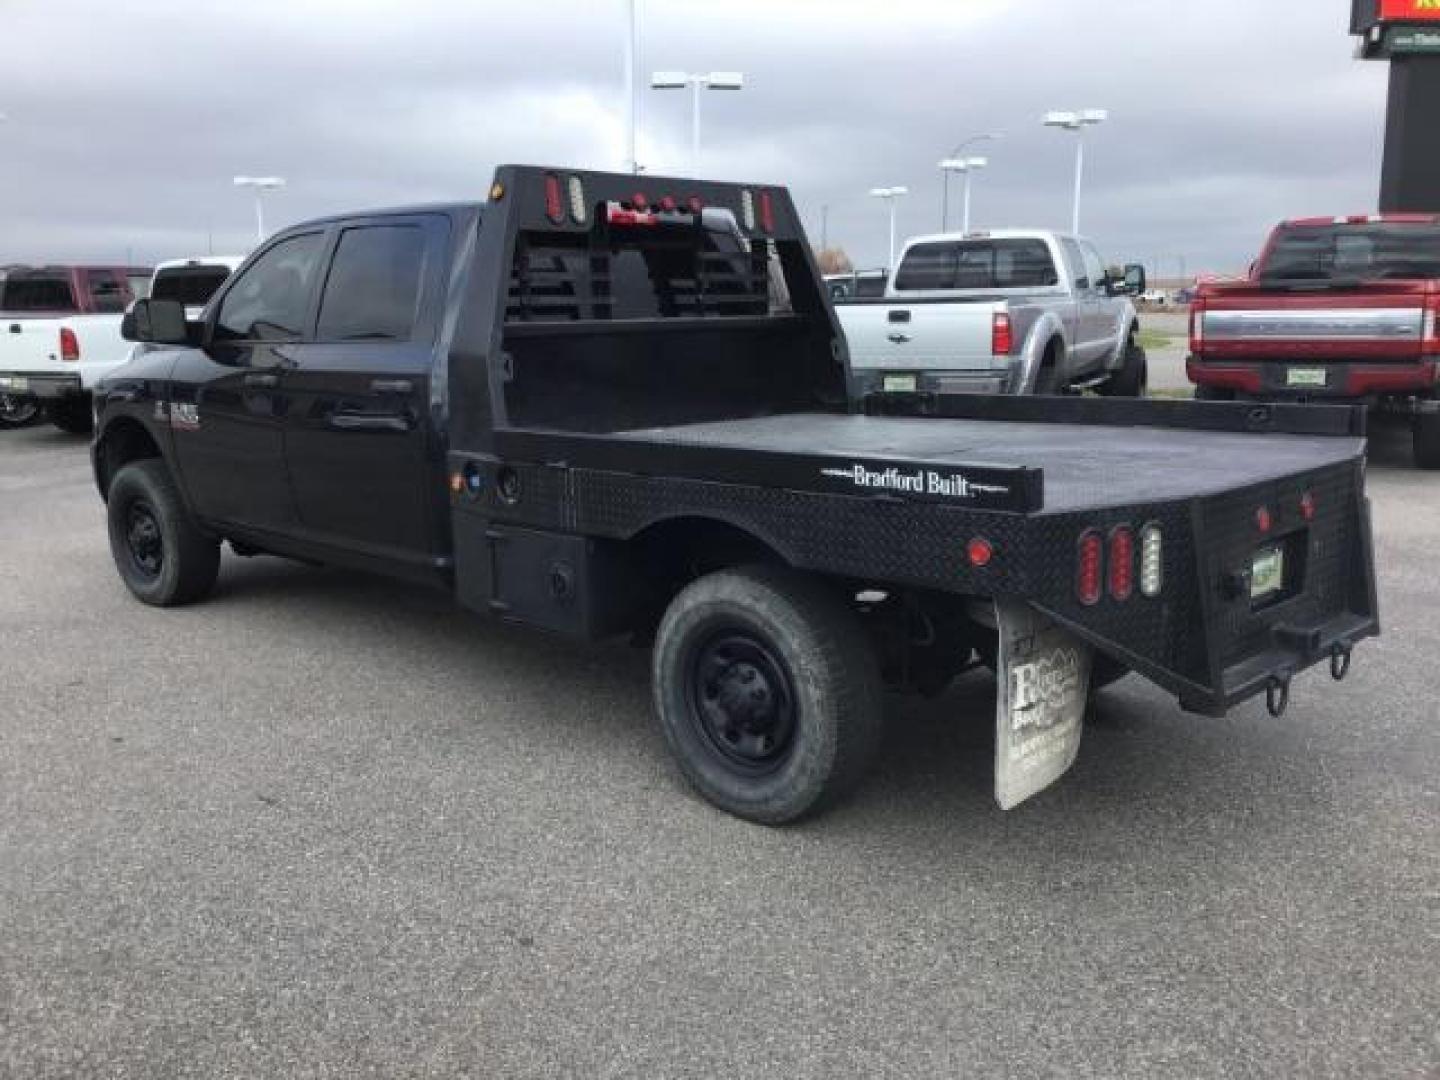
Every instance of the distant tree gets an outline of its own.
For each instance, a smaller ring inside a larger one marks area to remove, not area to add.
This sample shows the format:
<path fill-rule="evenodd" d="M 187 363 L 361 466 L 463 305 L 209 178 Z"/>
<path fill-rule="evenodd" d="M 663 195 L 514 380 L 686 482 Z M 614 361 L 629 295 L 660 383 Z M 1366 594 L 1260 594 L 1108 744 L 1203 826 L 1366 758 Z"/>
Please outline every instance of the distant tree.
<path fill-rule="evenodd" d="M 834 247 L 820 250 L 816 254 L 817 262 L 822 273 L 827 274 L 846 273 L 854 271 L 853 263 L 842 248 Z"/>

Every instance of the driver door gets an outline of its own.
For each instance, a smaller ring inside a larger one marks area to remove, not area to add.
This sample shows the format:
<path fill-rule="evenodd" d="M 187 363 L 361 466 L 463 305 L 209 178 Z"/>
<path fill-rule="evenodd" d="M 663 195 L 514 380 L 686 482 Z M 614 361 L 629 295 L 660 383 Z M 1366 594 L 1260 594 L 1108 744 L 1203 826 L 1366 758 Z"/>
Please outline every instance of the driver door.
<path fill-rule="evenodd" d="M 290 533 L 297 522 L 295 502 L 284 459 L 284 430 L 288 409 L 286 375 L 313 325 L 318 266 L 326 237 L 323 229 L 283 236 L 263 251 L 227 285 L 207 328 L 204 348 L 185 351 L 174 372 L 174 396 L 165 419 L 173 432 L 176 457 L 196 514 L 208 521 L 262 531 Z"/>

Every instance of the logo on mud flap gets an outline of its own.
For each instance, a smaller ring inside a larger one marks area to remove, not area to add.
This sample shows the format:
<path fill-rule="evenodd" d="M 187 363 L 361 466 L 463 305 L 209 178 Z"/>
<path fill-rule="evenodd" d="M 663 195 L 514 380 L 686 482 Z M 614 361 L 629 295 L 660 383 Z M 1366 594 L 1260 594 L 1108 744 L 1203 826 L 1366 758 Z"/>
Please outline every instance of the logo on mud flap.
<path fill-rule="evenodd" d="M 821 468 L 821 476 L 849 481 L 854 487 L 874 491 L 886 491 L 961 499 L 973 499 L 981 495 L 1008 495 L 1010 490 L 1009 486 L 976 482 L 960 473 L 939 471 L 927 468 L 907 469 L 891 466 L 881 469 L 873 469 L 856 462 L 847 468 Z"/>
<path fill-rule="evenodd" d="M 169 403 L 156 401 L 154 420 L 169 427 L 173 430 L 188 431 L 198 430 L 201 426 L 198 405 L 194 403 L 173 402 Z"/>
<path fill-rule="evenodd" d="M 1081 689 L 1080 657 L 1073 648 L 1056 648 L 1030 662 L 1016 665 L 1012 670 L 1012 728 L 1018 732 L 1027 729 L 1045 730 L 1063 722 L 1069 717 Z"/>

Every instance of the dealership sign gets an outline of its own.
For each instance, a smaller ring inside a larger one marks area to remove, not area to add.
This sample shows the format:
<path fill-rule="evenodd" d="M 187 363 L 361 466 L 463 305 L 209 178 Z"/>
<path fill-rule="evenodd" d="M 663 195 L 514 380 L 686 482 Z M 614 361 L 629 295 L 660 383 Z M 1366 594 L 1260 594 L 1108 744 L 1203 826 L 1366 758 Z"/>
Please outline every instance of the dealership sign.
<path fill-rule="evenodd" d="M 1384 22 L 1440 22 L 1440 0 L 1380 0 L 1379 19 Z"/>

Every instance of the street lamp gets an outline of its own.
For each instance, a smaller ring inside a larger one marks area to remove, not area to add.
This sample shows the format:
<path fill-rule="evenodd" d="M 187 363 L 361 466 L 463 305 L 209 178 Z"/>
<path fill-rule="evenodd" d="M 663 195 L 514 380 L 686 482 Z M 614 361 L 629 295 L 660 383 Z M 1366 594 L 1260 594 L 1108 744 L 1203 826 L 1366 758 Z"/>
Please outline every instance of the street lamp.
<path fill-rule="evenodd" d="M 940 164 L 943 173 L 942 192 L 942 232 L 948 230 L 948 205 L 949 175 L 950 171 L 961 171 L 947 168 L 946 162 L 963 160 L 962 155 L 966 148 L 980 142 L 995 140 L 1001 137 L 1001 133 L 986 133 L 973 136 L 959 143 L 946 157 Z"/>
<path fill-rule="evenodd" d="M 988 157 L 972 157 L 962 158 L 948 158 L 938 163 L 944 174 L 944 182 L 946 190 L 946 204 L 942 209 L 942 231 L 948 231 L 948 181 L 950 173 L 957 172 L 963 174 L 962 232 L 968 234 L 970 230 L 971 178 L 974 172 L 988 166 Z"/>
<path fill-rule="evenodd" d="M 887 265 L 887 274 L 893 274 L 896 255 L 896 199 L 908 195 L 908 188 L 903 186 L 873 188 L 869 193 L 873 197 L 885 200 L 889 207 L 889 255 Z"/>
<path fill-rule="evenodd" d="M 739 90 L 743 88 L 743 73 L 732 71 L 693 73 L 673 71 L 657 71 L 652 74 L 651 87 L 655 89 L 682 89 L 690 87 L 692 94 L 691 171 L 698 175 L 699 170 L 701 115 L 701 90 L 705 88 L 716 90 Z"/>
<path fill-rule="evenodd" d="M 1046 113 L 1042 121 L 1044 125 L 1076 132 L 1076 157 L 1072 217 L 1072 232 L 1078 234 L 1080 227 L 1080 202 L 1084 155 L 1084 128 L 1097 125 L 1108 119 L 1108 111 L 1103 109 L 1087 109 L 1078 111 L 1054 111 Z"/>
<path fill-rule="evenodd" d="M 238 187 L 251 187 L 254 191 L 258 241 L 262 241 L 266 238 L 263 219 L 262 198 L 263 192 L 284 187 L 286 183 L 284 178 L 272 176 L 264 177 L 236 176 L 233 184 Z"/>

